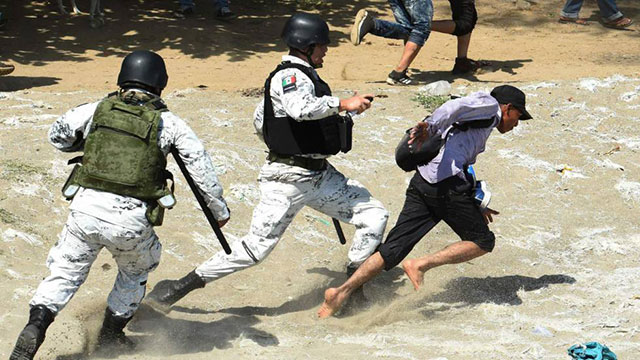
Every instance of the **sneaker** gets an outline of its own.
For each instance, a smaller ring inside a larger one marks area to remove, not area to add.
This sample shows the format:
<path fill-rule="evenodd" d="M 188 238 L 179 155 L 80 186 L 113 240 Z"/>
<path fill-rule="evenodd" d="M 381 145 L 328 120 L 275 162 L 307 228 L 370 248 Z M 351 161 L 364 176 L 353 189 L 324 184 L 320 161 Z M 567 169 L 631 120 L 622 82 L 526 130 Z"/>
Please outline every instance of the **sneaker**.
<path fill-rule="evenodd" d="M 375 24 L 373 17 L 365 10 L 361 8 L 356 15 L 354 23 L 351 30 L 350 40 L 355 46 L 359 45 L 366 34 L 370 32 L 374 28 Z"/>
<path fill-rule="evenodd" d="M 490 63 L 483 61 L 478 61 L 470 59 L 465 57 L 465 58 L 455 58 L 455 64 L 452 70 L 452 74 L 457 74 L 472 73 L 484 66 L 490 65 Z"/>
<path fill-rule="evenodd" d="M 181 19 L 185 19 L 185 18 L 194 14 L 194 8 L 192 7 L 180 7 L 179 9 L 175 10 L 173 14 L 175 18 Z"/>
<path fill-rule="evenodd" d="M 225 20 L 232 19 L 236 17 L 236 14 L 231 11 L 230 8 L 226 7 L 222 7 L 217 11 L 216 16 L 217 18 Z"/>
<path fill-rule="evenodd" d="M 386 81 L 389 85 L 411 85 L 414 83 L 412 79 L 407 75 L 407 71 L 399 72 L 393 70 L 391 73 L 390 72 Z"/>

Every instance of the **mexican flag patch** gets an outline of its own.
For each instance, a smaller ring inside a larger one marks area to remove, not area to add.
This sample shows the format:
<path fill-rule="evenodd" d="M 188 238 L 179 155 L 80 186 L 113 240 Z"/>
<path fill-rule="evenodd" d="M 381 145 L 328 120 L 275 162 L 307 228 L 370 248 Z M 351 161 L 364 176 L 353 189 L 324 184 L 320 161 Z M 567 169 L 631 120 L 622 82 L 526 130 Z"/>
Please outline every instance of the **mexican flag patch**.
<path fill-rule="evenodd" d="M 295 90 L 297 88 L 296 83 L 296 77 L 293 75 L 285 77 L 282 80 L 282 84 L 283 90 L 286 94 L 287 91 Z"/>

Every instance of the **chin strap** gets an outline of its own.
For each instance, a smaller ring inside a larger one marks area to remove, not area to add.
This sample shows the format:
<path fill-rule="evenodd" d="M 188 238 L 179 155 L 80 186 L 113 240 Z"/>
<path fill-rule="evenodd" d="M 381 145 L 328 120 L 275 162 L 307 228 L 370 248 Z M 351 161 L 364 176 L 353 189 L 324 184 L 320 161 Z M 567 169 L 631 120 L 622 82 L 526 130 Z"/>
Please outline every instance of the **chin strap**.
<path fill-rule="evenodd" d="M 304 56 L 309 64 L 312 68 L 317 69 L 322 67 L 322 64 L 315 64 L 312 60 L 311 56 L 315 48 L 315 44 L 313 44 L 308 47 L 307 51 L 305 51 L 298 49 L 294 49 L 298 52 Z"/>
<path fill-rule="evenodd" d="M 308 63 L 315 69 L 321 68 L 322 66 L 322 64 L 315 64 L 312 60 L 311 56 L 315 48 L 316 44 L 311 44 L 313 45 L 310 45 L 306 53 L 305 54 L 307 58 Z"/>

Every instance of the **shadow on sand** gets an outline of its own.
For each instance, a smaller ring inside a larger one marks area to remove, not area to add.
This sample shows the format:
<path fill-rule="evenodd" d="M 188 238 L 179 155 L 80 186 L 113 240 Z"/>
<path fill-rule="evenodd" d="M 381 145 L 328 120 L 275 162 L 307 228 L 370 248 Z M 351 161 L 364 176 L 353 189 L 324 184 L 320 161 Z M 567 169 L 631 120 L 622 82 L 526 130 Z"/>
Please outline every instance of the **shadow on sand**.
<path fill-rule="evenodd" d="M 122 56 L 130 51 L 142 48 L 154 51 L 173 48 L 188 57 L 200 59 L 223 55 L 231 62 L 241 61 L 253 55 L 274 52 L 283 52 L 286 48 L 280 39 L 280 33 L 285 20 L 294 12 L 304 10 L 296 0 L 251 0 L 235 2 L 231 5 L 238 17 L 230 21 L 221 21 L 216 18 L 211 2 L 196 0 L 196 13 L 186 19 L 176 19 L 172 13 L 177 7 L 177 2 L 162 0 L 128 1 L 103 1 L 106 23 L 103 27 L 96 29 L 89 28 L 89 15 L 60 15 L 56 1 L 37 0 L 24 2 L 12 2 L 9 12 L 9 21 L 5 30 L 0 33 L 0 59 L 11 60 L 20 64 L 43 65 L 52 61 L 65 61 L 88 62 L 94 57 Z M 342 27 L 351 25 L 355 13 L 361 8 L 386 9 L 386 3 L 367 0 L 343 1 L 322 1 L 317 10 L 331 25 Z M 331 31 L 331 48 L 348 39 L 340 31 Z M 79 1 L 78 5 L 85 10 L 89 1 Z M 62 0 L 69 11 L 70 1 Z"/>
<path fill-rule="evenodd" d="M 279 342 L 278 338 L 272 334 L 253 327 L 261 321 L 254 316 L 238 316 L 232 315 L 210 322 L 197 321 L 171 318 L 143 304 L 127 328 L 128 333 L 146 333 L 142 335 L 127 335 L 137 345 L 133 352 L 103 351 L 99 350 L 91 354 L 88 345 L 81 353 L 59 356 L 55 360 L 75 360 L 91 358 L 112 358 L 128 354 L 142 353 L 153 356 L 163 356 L 209 352 L 215 349 L 226 349 L 234 346 L 234 341 L 241 339 L 247 339 L 263 347 L 272 346 L 277 346 Z"/>
<path fill-rule="evenodd" d="M 37 87 L 53 85 L 58 83 L 62 79 L 54 77 L 35 77 L 13 76 L 4 76 L 0 78 L 0 92 L 18 91 Z"/>
<path fill-rule="evenodd" d="M 516 275 L 497 277 L 476 278 L 462 277 L 453 279 L 446 284 L 444 291 L 425 298 L 418 307 L 423 307 L 429 304 L 437 304 L 441 306 L 437 309 L 425 309 L 420 312 L 426 317 L 431 317 L 435 312 L 476 305 L 484 303 L 491 303 L 501 305 L 522 305 L 522 300 L 518 295 L 518 291 L 533 291 L 548 287 L 554 284 L 572 284 L 576 282 L 575 278 L 561 274 L 545 275 L 538 278 Z"/>
<path fill-rule="evenodd" d="M 480 60 L 490 62 L 490 65 L 484 66 L 475 73 L 465 74 L 453 74 L 449 71 L 422 71 L 418 69 L 411 69 L 411 76 L 419 84 L 425 84 L 441 80 L 447 80 L 448 82 L 452 82 L 456 79 L 461 78 L 476 82 L 486 82 L 477 78 L 478 75 L 496 72 L 503 72 L 510 75 L 517 75 L 516 69 L 522 68 L 525 63 L 532 62 L 532 59 L 518 59 L 502 61 L 500 60 L 490 60 L 482 59 Z"/>

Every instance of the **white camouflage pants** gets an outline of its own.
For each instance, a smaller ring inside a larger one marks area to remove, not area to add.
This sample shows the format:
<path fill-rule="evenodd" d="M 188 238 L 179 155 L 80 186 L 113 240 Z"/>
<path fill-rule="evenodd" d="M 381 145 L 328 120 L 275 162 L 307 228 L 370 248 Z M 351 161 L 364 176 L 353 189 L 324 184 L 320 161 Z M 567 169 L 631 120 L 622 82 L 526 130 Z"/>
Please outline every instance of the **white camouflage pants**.
<path fill-rule="evenodd" d="M 306 205 L 324 214 L 355 226 L 355 232 L 352 244 L 348 253 L 349 267 L 357 267 L 370 256 L 381 242 L 388 217 L 388 213 L 380 201 L 373 198 L 367 189 L 358 182 L 347 178 L 330 165 L 326 171 L 312 171 L 277 163 L 268 163 L 262 168 L 259 178 L 259 183 L 261 194 L 260 202 L 254 210 L 249 234 L 231 244 L 232 254 L 228 255 L 223 251 L 217 253 L 195 270 L 198 275 L 208 282 L 254 265 L 266 258 L 274 248 L 297 213 Z"/>
<path fill-rule="evenodd" d="M 46 261 L 51 274 L 41 282 L 30 302 L 30 306 L 44 305 L 56 314 L 63 309 L 86 279 L 92 264 L 103 247 L 110 251 L 118 266 L 118 274 L 113 288 L 107 299 L 108 306 L 117 316 L 130 317 L 137 309 L 144 296 L 148 274 L 158 266 L 162 247 L 152 227 L 148 226 L 133 230 L 109 223 L 89 215 L 72 211 L 58 241 L 50 251 Z"/>

